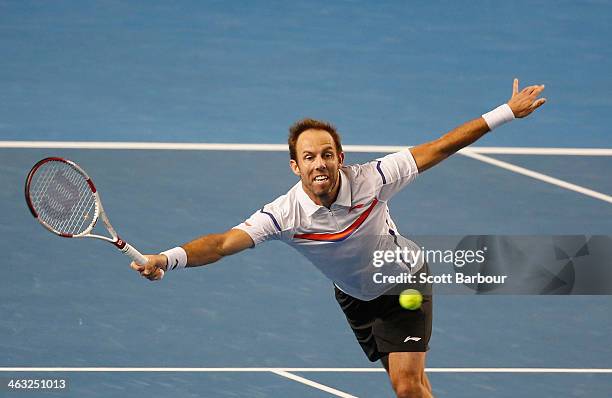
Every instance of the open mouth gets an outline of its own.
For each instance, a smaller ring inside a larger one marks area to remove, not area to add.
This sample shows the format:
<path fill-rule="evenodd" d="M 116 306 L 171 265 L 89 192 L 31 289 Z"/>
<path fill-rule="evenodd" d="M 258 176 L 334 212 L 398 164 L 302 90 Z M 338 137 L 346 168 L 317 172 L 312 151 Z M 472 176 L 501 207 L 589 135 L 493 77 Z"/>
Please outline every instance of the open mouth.
<path fill-rule="evenodd" d="M 316 176 L 314 179 L 315 182 L 324 182 L 329 180 L 329 177 L 327 176 L 319 175 L 321 176 Z"/>

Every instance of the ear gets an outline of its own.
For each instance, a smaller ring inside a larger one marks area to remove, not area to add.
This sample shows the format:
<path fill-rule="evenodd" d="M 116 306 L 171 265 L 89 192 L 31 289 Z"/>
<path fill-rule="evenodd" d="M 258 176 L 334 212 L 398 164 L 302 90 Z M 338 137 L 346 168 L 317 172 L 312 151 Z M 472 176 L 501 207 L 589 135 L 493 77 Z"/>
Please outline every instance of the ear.
<path fill-rule="evenodd" d="M 293 173 L 297 176 L 301 176 L 301 175 L 298 164 L 297 163 L 295 160 L 291 159 L 289 163 L 291 169 Z"/>
<path fill-rule="evenodd" d="M 345 156 L 344 152 L 340 152 L 338 155 L 339 160 L 339 164 L 341 167 L 344 163 Z"/>

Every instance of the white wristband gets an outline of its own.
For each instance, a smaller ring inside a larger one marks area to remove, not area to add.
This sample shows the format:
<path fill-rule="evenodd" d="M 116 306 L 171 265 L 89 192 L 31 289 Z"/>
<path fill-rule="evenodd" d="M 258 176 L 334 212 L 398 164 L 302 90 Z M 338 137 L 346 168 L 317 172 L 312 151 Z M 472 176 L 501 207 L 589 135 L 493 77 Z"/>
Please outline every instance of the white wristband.
<path fill-rule="evenodd" d="M 489 127 L 490 131 L 510 121 L 514 120 L 514 115 L 511 109 L 508 104 L 504 104 L 489 112 L 482 115 L 483 118 Z"/>
<path fill-rule="evenodd" d="M 187 264 L 187 254 L 185 250 L 181 247 L 176 247 L 169 250 L 159 253 L 165 255 L 168 259 L 167 271 L 174 270 L 180 268 L 185 268 Z"/>

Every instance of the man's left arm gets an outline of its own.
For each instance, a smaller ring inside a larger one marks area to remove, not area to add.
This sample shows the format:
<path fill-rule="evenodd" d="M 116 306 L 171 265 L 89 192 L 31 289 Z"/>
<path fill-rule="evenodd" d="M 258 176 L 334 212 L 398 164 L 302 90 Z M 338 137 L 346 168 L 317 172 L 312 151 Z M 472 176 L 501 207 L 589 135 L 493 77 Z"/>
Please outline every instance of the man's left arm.
<path fill-rule="evenodd" d="M 515 118 L 524 118 L 546 102 L 546 98 L 537 98 L 544 89 L 544 85 L 532 85 L 518 92 L 518 79 L 514 79 L 512 96 L 507 103 L 480 117 L 467 122 L 457 127 L 436 140 L 410 148 L 420 173 L 432 167 L 461 149 L 475 142 L 485 134 L 500 125 Z"/>

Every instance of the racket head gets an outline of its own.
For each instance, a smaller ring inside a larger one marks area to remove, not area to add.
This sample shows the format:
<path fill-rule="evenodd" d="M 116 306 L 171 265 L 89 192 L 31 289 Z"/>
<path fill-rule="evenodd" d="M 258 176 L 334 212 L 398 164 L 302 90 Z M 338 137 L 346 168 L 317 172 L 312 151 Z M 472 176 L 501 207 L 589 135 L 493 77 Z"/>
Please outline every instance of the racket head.
<path fill-rule="evenodd" d="M 84 170 L 72 161 L 58 157 L 48 157 L 37 162 L 32 168 L 28 174 L 25 185 L 25 199 L 31 213 L 46 229 L 62 237 L 80 237 L 90 233 L 97 221 L 100 213 L 99 195 L 91 179 Z"/>

